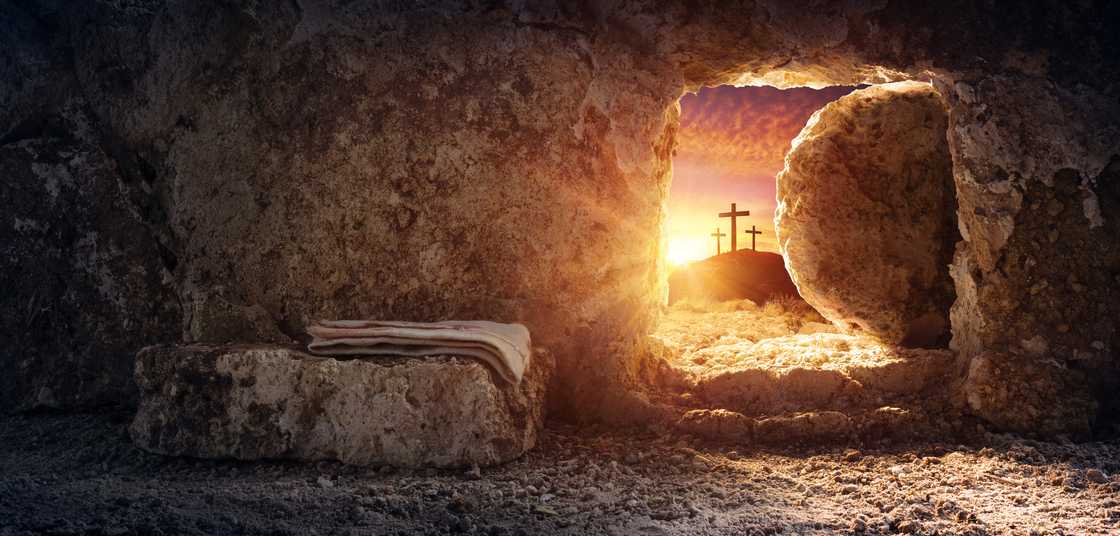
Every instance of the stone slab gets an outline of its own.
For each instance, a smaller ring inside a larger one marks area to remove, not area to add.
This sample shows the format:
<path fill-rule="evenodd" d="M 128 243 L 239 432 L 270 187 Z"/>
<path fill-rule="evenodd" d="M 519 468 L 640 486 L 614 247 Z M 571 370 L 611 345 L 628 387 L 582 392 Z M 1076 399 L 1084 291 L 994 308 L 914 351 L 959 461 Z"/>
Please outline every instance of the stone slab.
<path fill-rule="evenodd" d="M 756 343 L 744 342 L 713 346 L 697 351 L 692 355 L 704 359 L 709 368 L 696 377 L 695 392 L 707 403 L 753 416 L 778 414 L 787 412 L 876 407 L 887 401 L 909 398 L 947 398 L 946 386 L 956 370 L 957 362 L 952 352 L 945 350 L 913 349 L 883 344 L 871 338 L 831 333 L 767 338 Z"/>
<path fill-rule="evenodd" d="M 314 356 L 290 347 L 270 345 L 194 345 L 148 347 L 137 355 L 135 376 L 142 400 L 130 430 L 134 442 L 142 448 L 158 453 L 206 458 L 332 460 L 358 465 L 374 465 L 454 467 L 495 465 L 515 459 L 535 445 L 543 424 L 545 390 L 553 367 L 548 352 L 536 349 L 524 380 L 516 387 L 501 380 L 485 366 L 473 360 L 447 356 L 418 359 L 385 358 L 341 360 Z"/>

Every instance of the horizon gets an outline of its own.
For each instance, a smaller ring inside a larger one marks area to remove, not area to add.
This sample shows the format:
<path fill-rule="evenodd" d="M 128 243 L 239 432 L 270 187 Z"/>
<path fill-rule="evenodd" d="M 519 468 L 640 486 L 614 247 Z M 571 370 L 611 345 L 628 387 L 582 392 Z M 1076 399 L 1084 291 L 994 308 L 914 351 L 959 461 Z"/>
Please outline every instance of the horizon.
<path fill-rule="evenodd" d="M 667 207 L 666 237 L 668 261 L 674 266 L 680 266 L 715 255 L 716 243 L 711 235 L 717 226 L 722 233 L 730 234 L 729 218 L 719 218 L 717 213 L 728 211 L 732 202 L 736 203 L 739 210 L 749 210 L 751 215 L 737 218 L 739 249 L 750 249 L 750 235 L 743 232 L 753 225 L 764 234 L 757 235 L 758 251 L 778 253 L 773 220 L 776 207 L 776 175 L 783 168 L 785 154 L 813 112 L 858 88 L 850 86 L 834 86 L 821 89 L 797 88 L 782 90 L 771 87 L 735 87 L 727 85 L 701 89 L 682 97 L 678 147 L 673 158 L 673 175 Z M 722 238 L 722 253 L 730 251 L 730 235 Z"/>

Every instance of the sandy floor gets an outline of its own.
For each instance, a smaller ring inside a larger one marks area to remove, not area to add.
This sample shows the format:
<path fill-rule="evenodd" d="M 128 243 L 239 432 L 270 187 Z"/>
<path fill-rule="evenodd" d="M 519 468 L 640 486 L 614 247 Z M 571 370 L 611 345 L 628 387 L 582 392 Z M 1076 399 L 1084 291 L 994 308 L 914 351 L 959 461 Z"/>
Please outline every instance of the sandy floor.
<path fill-rule="evenodd" d="M 553 426 L 542 445 L 520 461 L 478 473 L 466 471 L 405 471 L 349 467 L 334 463 L 238 462 L 164 458 L 136 450 L 126 438 L 127 413 L 97 415 L 0 417 L 0 534 L 566 534 L 1077 534 L 1120 534 L 1120 477 L 1120 442 L 1077 445 L 1038 443 L 991 435 L 987 447 L 934 444 L 899 447 L 891 451 L 790 453 L 736 452 L 666 432 L 616 435 Z"/>

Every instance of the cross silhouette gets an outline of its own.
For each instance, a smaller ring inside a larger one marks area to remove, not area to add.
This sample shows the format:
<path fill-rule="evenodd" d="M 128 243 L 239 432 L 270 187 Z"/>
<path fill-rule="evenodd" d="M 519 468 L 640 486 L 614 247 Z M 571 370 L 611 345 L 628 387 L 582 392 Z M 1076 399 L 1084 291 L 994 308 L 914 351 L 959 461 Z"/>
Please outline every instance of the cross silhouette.
<path fill-rule="evenodd" d="M 714 232 L 710 236 L 716 237 L 717 241 L 717 255 L 721 254 L 721 237 L 728 236 L 724 233 L 720 232 L 719 228 L 717 227 Z"/>
<path fill-rule="evenodd" d="M 719 213 L 719 217 L 731 217 L 731 252 L 737 251 L 737 237 L 736 216 L 750 216 L 750 210 L 738 211 L 736 209 L 736 203 L 731 203 L 731 211 L 727 212 Z"/>
<path fill-rule="evenodd" d="M 762 234 L 762 232 L 755 229 L 757 228 L 752 224 L 751 230 L 745 231 L 746 234 L 750 234 L 752 237 L 752 250 L 757 252 L 756 243 L 756 236 Z"/>

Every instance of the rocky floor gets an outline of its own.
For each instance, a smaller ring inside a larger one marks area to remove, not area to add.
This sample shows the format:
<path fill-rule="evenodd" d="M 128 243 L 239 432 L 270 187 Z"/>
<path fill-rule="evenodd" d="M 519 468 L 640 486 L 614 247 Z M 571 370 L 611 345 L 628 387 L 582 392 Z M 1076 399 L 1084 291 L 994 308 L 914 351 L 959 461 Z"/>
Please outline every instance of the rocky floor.
<path fill-rule="evenodd" d="M 522 459 L 497 468 L 471 471 L 413 471 L 345 466 L 337 463 L 239 462 L 166 458 L 137 450 L 125 432 L 130 414 L 120 412 L 85 415 L 0 416 L 0 535 L 33 534 L 681 534 L 1115 534 L 1120 532 L 1120 461 L 1120 441 L 1085 444 L 1040 443 L 1003 436 L 988 436 L 982 445 L 929 444 L 897 446 L 885 451 L 757 452 L 705 443 L 668 431 L 605 432 L 551 425 L 541 445 Z"/>
<path fill-rule="evenodd" d="M 805 412 L 837 411 L 863 422 L 859 414 L 882 407 L 905 415 L 904 422 L 920 427 L 905 432 L 926 438 L 929 425 L 960 427 L 944 411 L 950 404 L 945 388 L 956 364 L 953 354 L 945 350 L 909 349 L 886 345 L 868 337 L 842 334 L 800 299 L 778 299 L 759 306 L 747 300 L 712 303 L 679 302 L 665 312 L 653 337 L 661 343 L 660 396 L 676 406 L 728 410 L 748 417 L 793 416 Z M 835 429 L 839 436 L 825 439 L 842 444 L 850 426 Z"/>
<path fill-rule="evenodd" d="M 839 333 L 837 329 L 802 300 L 794 298 L 780 298 L 759 305 L 747 299 L 718 302 L 697 302 L 685 300 L 676 303 L 664 312 L 653 336 L 679 351 L 681 366 L 687 366 L 693 353 L 707 348 L 757 342 L 766 339 L 788 336 L 800 333 L 806 334 L 826 332 Z"/>

